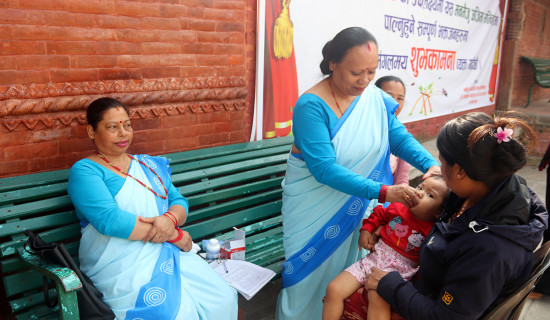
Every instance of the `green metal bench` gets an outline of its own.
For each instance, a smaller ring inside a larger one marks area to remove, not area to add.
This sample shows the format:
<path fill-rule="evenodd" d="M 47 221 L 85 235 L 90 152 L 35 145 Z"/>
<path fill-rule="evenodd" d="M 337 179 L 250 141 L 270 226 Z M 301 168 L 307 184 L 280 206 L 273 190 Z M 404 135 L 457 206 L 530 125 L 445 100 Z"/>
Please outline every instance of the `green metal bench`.
<path fill-rule="evenodd" d="M 550 59 L 545 59 L 522 56 L 522 59 L 526 61 L 532 65 L 534 70 L 534 77 L 535 81 L 531 85 L 529 88 L 528 102 L 524 107 L 527 108 L 531 101 L 531 94 L 533 86 L 537 84 L 541 87 L 546 88 L 550 88 Z"/>
<path fill-rule="evenodd" d="M 286 161 L 292 142 L 292 136 L 255 142 L 230 145 L 163 155 L 170 159 L 173 183 L 190 202 L 190 211 L 184 229 L 188 231 L 198 244 L 201 239 L 215 237 L 222 240 L 232 238 L 234 226 L 246 231 L 246 260 L 268 268 L 280 275 L 283 259 L 281 203 L 282 191 L 280 185 L 286 169 Z M 11 313 L 9 317 L 20 319 L 78 319 L 76 292 L 81 286 L 80 282 L 71 270 L 48 264 L 25 252 L 22 247 L 26 239 L 23 231 L 30 230 L 40 234 L 47 242 L 63 242 L 72 255 L 77 256 L 80 236 L 80 227 L 66 189 L 69 170 L 55 171 L 0 179 L 0 259 L 5 295 Z M 58 306 L 53 310 L 45 306 L 42 289 L 43 275 L 55 280 L 56 289 L 50 289 L 50 298 L 58 297 Z"/>

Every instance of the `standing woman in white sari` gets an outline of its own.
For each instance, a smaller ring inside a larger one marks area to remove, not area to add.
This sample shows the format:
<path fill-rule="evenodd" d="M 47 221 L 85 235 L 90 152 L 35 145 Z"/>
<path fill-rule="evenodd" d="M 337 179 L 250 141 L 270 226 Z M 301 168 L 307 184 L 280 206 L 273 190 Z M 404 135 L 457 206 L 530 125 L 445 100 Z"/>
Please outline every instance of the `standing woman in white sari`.
<path fill-rule="evenodd" d="M 279 295 L 277 306 L 277 319 L 321 319 L 322 300 L 329 282 L 348 266 L 361 258 L 358 243 L 358 237 L 362 219 L 367 217 L 373 205 L 386 202 L 400 202 L 410 208 L 416 205 L 418 195 L 415 189 L 406 185 L 393 185 L 389 159 L 391 153 L 395 154 L 428 175 L 441 173 L 439 165 L 429 152 L 423 148 L 397 119 L 393 113 L 398 105 L 396 101 L 374 85 L 370 85 L 378 66 L 378 47 L 375 39 L 365 28 L 354 27 L 343 30 L 324 46 L 320 70 L 326 77 L 302 95 L 297 101 L 293 115 L 293 133 L 295 138 L 283 184 L 283 224 L 285 253 L 286 261 L 283 265 L 283 289 Z"/>
<path fill-rule="evenodd" d="M 88 276 L 103 295 L 103 300 L 113 311 L 117 319 L 195 319 L 199 320 L 216 319 L 237 319 L 237 293 L 197 255 L 190 252 L 192 240 L 189 234 L 178 227 L 185 223 L 188 210 L 188 203 L 171 181 L 171 173 L 167 158 L 126 154 L 132 141 L 133 131 L 127 108 L 117 100 L 109 98 L 100 98 L 91 103 L 87 110 L 87 133 L 96 146 L 96 152 L 74 164 L 70 171 L 68 191 L 81 224 L 82 234 L 79 251 L 80 267 Z"/>

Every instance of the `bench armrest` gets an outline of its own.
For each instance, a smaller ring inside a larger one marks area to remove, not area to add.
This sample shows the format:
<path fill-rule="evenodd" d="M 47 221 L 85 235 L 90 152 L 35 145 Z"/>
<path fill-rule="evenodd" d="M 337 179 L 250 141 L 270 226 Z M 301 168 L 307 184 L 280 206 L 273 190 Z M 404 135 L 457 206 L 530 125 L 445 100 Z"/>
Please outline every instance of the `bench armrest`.
<path fill-rule="evenodd" d="M 82 284 L 76 273 L 72 269 L 49 263 L 38 256 L 28 252 L 21 246 L 18 250 L 19 256 L 28 268 L 37 272 L 48 278 L 54 280 L 57 286 L 61 287 L 65 293 L 68 293 L 82 288 Z"/>

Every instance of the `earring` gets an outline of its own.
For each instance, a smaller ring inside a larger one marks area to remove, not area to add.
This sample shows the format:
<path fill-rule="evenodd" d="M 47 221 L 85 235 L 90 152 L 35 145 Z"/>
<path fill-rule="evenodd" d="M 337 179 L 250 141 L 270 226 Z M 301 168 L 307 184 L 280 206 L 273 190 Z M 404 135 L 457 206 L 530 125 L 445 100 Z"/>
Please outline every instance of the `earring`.
<path fill-rule="evenodd" d="M 463 177 L 459 174 L 457 174 L 457 178 L 460 180 L 462 180 Z"/>
<path fill-rule="evenodd" d="M 94 140 L 96 138 L 93 136 L 89 136 L 89 138 L 90 140 Z"/>
<path fill-rule="evenodd" d="M 329 68 L 330 71 L 334 71 L 334 69 L 333 65 L 330 65 Z"/>

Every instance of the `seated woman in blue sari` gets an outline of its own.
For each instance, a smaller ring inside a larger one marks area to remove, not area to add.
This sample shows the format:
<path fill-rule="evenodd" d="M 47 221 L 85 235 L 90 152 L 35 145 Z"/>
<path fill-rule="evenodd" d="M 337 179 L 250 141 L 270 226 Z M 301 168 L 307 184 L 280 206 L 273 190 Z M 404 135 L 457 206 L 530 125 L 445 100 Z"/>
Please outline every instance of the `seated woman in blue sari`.
<path fill-rule="evenodd" d="M 133 131 L 127 108 L 117 100 L 109 98 L 100 98 L 91 103 L 87 110 L 87 133 L 96 146 L 96 152 L 74 164 L 70 171 L 68 192 L 81 222 L 82 234 L 79 251 L 80 267 L 102 293 L 104 301 L 113 311 L 117 319 L 237 319 L 237 293 L 196 254 L 190 252 L 192 240 L 189 234 L 178 227 L 185 223 L 189 203 L 171 182 L 171 173 L 167 159 L 142 155 L 131 155 L 126 153 L 132 141 Z"/>
<path fill-rule="evenodd" d="M 441 173 L 437 162 L 406 129 L 395 117 L 394 112 L 398 105 L 396 101 L 373 84 L 369 85 L 375 75 L 378 64 L 378 47 L 375 39 L 365 28 L 353 27 L 342 30 L 324 46 L 321 71 L 326 77 L 302 95 L 297 101 L 293 115 L 294 144 L 288 160 L 287 170 L 283 183 L 283 229 L 286 261 L 283 265 L 283 289 L 279 295 L 277 306 L 277 319 L 321 319 L 323 297 L 329 282 L 347 267 L 360 259 L 358 237 L 362 219 L 366 218 L 375 204 L 389 202 L 399 202 L 410 208 L 417 204 L 417 191 L 407 185 L 392 185 L 392 175 L 390 167 L 390 153 L 395 154 L 428 175 Z"/>

